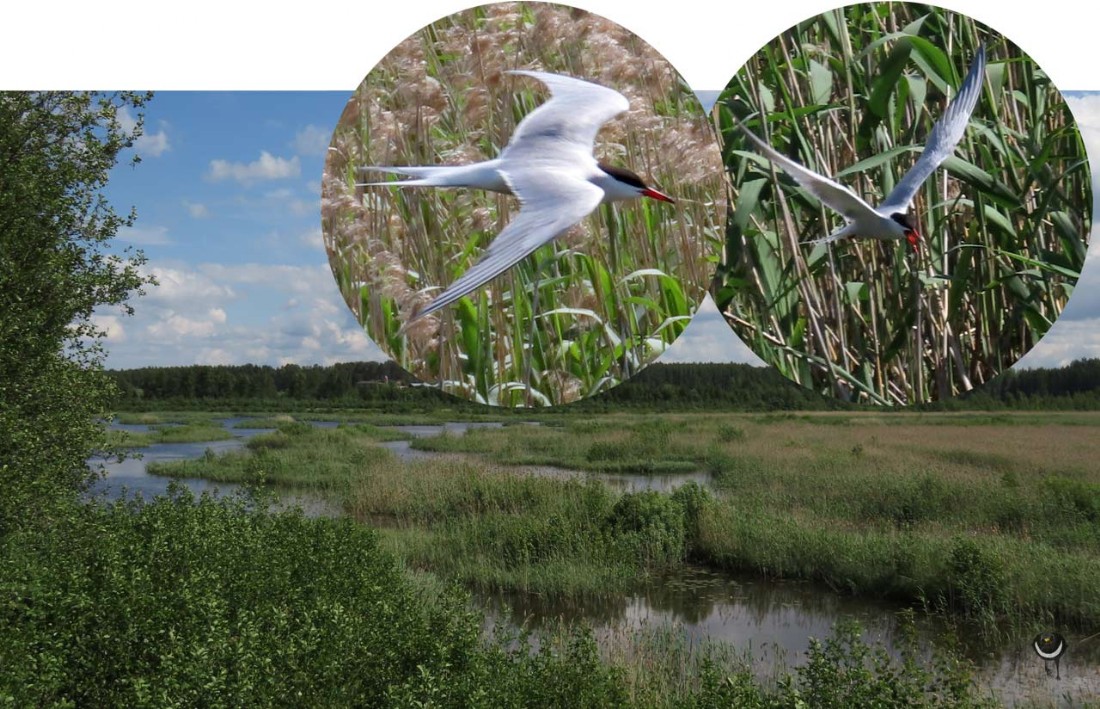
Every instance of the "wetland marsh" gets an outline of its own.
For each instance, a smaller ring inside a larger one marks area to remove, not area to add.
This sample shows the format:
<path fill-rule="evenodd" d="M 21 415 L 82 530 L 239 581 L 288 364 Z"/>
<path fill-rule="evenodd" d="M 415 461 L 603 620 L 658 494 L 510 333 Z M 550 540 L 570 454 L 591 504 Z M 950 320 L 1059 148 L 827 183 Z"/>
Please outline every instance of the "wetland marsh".
<path fill-rule="evenodd" d="M 382 544 L 410 569 L 464 584 L 481 607 L 510 628 L 592 627 L 606 658 L 647 657 L 657 630 L 673 631 L 678 643 L 734 651 L 762 682 L 806 661 L 810 635 L 821 637 L 834 622 L 860 620 L 864 639 L 899 654 L 905 636 L 913 635 L 926 658 L 946 650 L 953 635 L 976 670 L 978 695 L 1017 705 L 1069 705 L 1093 698 L 1100 687 L 1100 658 L 1091 635 L 1100 621 L 1097 518 L 1099 481 L 1087 462 L 1097 458 L 1096 414 L 835 414 L 542 416 L 533 421 L 467 424 L 403 420 L 404 429 L 376 416 L 347 416 L 340 428 L 321 428 L 302 421 L 272 421 L 279 429 L 258 435 L 238 452 L 152 466 L 155 473 L 248 483 L 257 481 L 326 496 L 353 519 L 379 528 Z M 1048 677 L 1026 641 L 1044 626 L 1061 628 L 1075 650 L 1062 664 L 1062 680 Z M 662 492 L 648 491 L 639 480 L 697 476 Z M 895 616 L 906 607 L 916 611 L 912 630 Z M 701 669 L 686 659 L 682 671 L 692 677 Z M 634 481 L 618 490 L 612 481 Z"/>

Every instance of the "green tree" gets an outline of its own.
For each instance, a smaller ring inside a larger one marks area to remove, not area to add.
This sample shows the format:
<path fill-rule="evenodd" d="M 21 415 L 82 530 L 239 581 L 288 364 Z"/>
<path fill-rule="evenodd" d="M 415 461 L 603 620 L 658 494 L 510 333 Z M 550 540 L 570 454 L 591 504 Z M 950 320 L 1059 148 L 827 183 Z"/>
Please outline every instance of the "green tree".
<path fill-rule="evenodd" d="M 115 305 L 128 312 L 127 299 L 150 281 L 138 271 L 145 259 L 140 252 L 111 252 L 109 243 L 120 227 L 131 224 L 135 214 L 118 215 L 101 192 L 121 153 L 142 133 L 141 109 L 151 96 L 147 93 L 0 92 L 0 490 L 0 539 L 12 529 L 31 520 L 48 519 L 47 507 L 59 499 L 72 498 L 95 474 L 85 462 L 91 452 L 105 448 L 105 433 L 97 418 L 106 412 L 116 389 L 102 371 L 102 332 L 91 317 L 97 307 Z M 138 115 L 135 126 L 127 119 L 131 108 Z"/>

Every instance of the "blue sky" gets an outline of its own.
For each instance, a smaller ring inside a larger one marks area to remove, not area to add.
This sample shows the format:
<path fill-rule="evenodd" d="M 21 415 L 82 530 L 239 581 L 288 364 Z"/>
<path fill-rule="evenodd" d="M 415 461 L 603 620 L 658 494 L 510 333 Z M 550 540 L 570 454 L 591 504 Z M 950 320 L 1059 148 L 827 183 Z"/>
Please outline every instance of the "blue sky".
<path fill-rule="evenodd" d="M 121 209 L 137 206 L 138 224 L 120 238 L 144 250 L 160 285 L 135 302 L 137 314 L 129 319 L 107 310 L 96 316 L 108 332 L 109 367 L 223 362 L 321 363 L 379 357 L 338 296 L 321 243 L 318 206 L 323 154 L 331 131 L 350 92 L 391 47 L 426 24 L 476 3 L 465 0 L 422 0 L 416 3 L 348 3 L 318 0 L 293 12 L 259 12 L 251 5 L 195 0 L 186 7 L 140 5 L 129 0 L 106 0 L 93 4 L 52 5 L 24 3 L 4 10 L 9 27 L 49 27 L 51 41 L 44 45 L 39 32 L 10 32 L 0 47 L 0 89 L 153 88 L 159 92 L 148 107 L 142 165 L 117 169 L 108 192 Z M 693 86 L 719 88 L 763 44 L 796 22 L 835 6 L 835 0 L 800 0 L 752 6 L 680 0 L 674 10 L 625 0 L 577 0 L 576 4 L 620 22 L 662 52 Z M 1023 47 L 1063 89 L 1100 89 L 1092 62 L 1081 62 L 1079 47 L 1090 46 L 1099 10 L 1062 0 L 1048 0 L 1041 15 L 1029 4 L 1012 5 L 992 0 L 954 0 L 952 7 L 994 27 Z M 1093 248 L 1079 287 L 1053 331 L 1022 362 L 1029 366 L 1055 366 L 1083 356 L 1100 356 L 1100 251 Z M 663 356 L 665 361 L 759 361 L 734 337 L 712 306 L 702 310 L 683 337 Z M 1094 184 L 1100 157 L 1100 91 L 1069 96 L 1093 160 Z"/>
<path fill-rule="evenodd" d="M 121 368 L 157 364 L 326 362 L 366 356 L 369 346 L 346 332 L 354 323 L 336 296 L 321 242 L 319 220 L 320 177 L 325 148 L 347 95 L 331 92 L 161 92 L 147 106 L 145 135 L 136 147 L 142 163 L 116 168 L 107 193 L 117 208 L 137 207 L 136 226 L 119 234 L 119 240 L 146 252 L 148 270 L 161 283 L 135 302 L 137 314 L 129 319 L 106 310 L 98 316 L 108 332 L 108 366 Z"/>

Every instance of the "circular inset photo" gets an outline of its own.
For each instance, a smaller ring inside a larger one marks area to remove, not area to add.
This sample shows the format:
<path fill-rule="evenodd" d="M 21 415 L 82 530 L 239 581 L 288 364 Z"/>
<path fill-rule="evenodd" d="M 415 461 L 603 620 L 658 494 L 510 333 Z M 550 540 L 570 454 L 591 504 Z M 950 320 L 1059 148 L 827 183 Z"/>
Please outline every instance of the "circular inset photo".
<path fill-rule="evenodd" d="M 457 396 L 503 407 L 565 404 L 609 389 L 656 359 L 685 328 L 704 296 L 715 266 L 725 224 L 725 174 L 709 117 L 675 69 L 645 42 L 609 20 L 578 9 L 547 3 L 509 3 L 483 6 L 452 15 L 422 29 L 392 50 L 353 93 L 334 133 L 323 178 L 322 227 L 332 269 L 343 297 L 371 338 L 413 376 Z"/>
<path fill-rule="evenodd" d="M 714 107 L 724 161 L 732 182 L 731 211 L 722 258 L 711 294 L 734 331 L 761 357 L 791 379 L 825 394 L 854 401 L 902 405 L 946 399 L 973 389 L 1016 362 L 1046 333 L 1069 299 L 1085 259 L 1091 219 L 1091 178 L 1080 133 L 1060 92 L 1038 65 L 1005 37 L 970 18 L 941 8 L 897 2 L 856 4 L 819 15 L 789 29 L 759 51 L 731 80 Z"/>

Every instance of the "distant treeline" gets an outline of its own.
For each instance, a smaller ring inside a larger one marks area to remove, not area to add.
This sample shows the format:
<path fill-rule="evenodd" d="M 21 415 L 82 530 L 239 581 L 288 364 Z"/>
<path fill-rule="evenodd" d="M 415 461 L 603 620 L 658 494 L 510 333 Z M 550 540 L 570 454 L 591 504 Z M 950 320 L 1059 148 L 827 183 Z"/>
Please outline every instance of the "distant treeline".
<path fill-rule="evenodd" d="M 1064 367 L 1045 369 L 1010 370 L 998 376 L 965 398 L 965 403 L 976 407 L 997 406 L 1037 409 L 1100 409 L 1100 358 L 1079 359 Z"/>
<path fill-rule="evenodd" d="M 445 395 L 430 387 L 420 386 L 393 362 L 357 362 L 320 366 L 285 365 L 277 368 L 264 365 L 153 367 L 109 372 L 121 388 L 125 408 L 213 407 L 240 408 L 284 408 L 315 405 L 407 409 L 426 408 L 479 409 L 483 407 Z M 569 409 L 598 410 L 620 408 L 760 410 L 813 410 L 857 408 L 848 403 L 826 398 L 793 384 L 774 370 L 741 364 L 657 364 L 609 391 L 565 408 Z M 1100 409 L 1100 359 L 1084 359 L 1059 369 L 1036 369 L 1006 372 L 975 392 L 955 400 L 927 405 L 922 409 Z"/>

